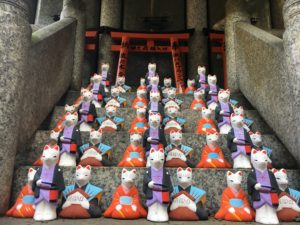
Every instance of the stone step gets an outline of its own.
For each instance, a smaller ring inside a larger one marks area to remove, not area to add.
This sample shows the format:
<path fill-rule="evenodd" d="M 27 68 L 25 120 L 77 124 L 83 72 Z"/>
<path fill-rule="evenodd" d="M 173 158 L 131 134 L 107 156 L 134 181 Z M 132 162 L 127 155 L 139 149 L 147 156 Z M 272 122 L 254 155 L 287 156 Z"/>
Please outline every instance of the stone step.
<path fill-rule="evenodd" d="M 223 169 L 193 169 L 193 184 L 207 192 L 206 208 L 211 215 L 215 214 L 220 205 L 220 201 L 223 190 L 226 186 L 226 174 L 227 170 Z M 101 202 L 102 208 L 106 209 L 111 202 L 113 192 L 120 183 L 121 168 L 113 167 L 104 167 L 100 168 L 93 168 L 91 182 L 96 185 L 102 188 L 104 192 Z M 21 167 L 15 171 L 12 200 L 14 202 L 18 193 L 26 182 L 27 178 L 27 172 L 29 167 Z M 299 170 L 289 170 L 287 171 L 289 178 L 290 186 L 299 190 L 300 186 L 300 182 L 299 178 L 300 172 Z M 143 175 L 145 172 L 145 168 L 137 168 L 138 177 L 136 183 L 143 203 L 145 203 L 145 197 L 142 191 Z M 64 177 L 66 185 L 73 184 L 74 178 L 75 168 L 63 168 Z M 176 169 L 168 169 L 171 175 L 173 185 L 177 185 Z M 244 172 L 243 188 L 246 192 L 246 179 L 250 169 L 246 170 L 240 170 Z M 236 169 L 231 171 L 237 171 Z"/>
<path fill-rule="evenodd" d="M 27 165 L 32 165 L 35 160 L 37 160 L 40 155 L 45 144 L 49 141 L 49 137 L 50 131 L 37 131 L 35 135 L 29 143 L 25 152 L 18 152 L 16 159 L 16 166 Z M 274 168 L 298 168 L 295 160 L 278 139 L 273 135 L 263 135 L 264 145 L 272 149 L 273 149 L 272 158 Z M 129 143 L 129 133 L 120 131 L 113 133 L 105 133 L 103 136 L 103 143 L 111 146 L 113 150 L 112 157 L 112 164 L 116 166 L 122 158 L 124 150 L 125 150 Z M 205 136 L 192 133 L 183 133 L 183 144 L 190 146 L 194 149 L 194 153 L 192 157 L 191 161 L 196 164 L 200 159 L 202 148 L 205 144 Z M 232 162 L 230 150 L 227 147 L 226 135 L 221 135 L 219 144 L 221 148 L 222 148 L 226 158 L 230 162 Z M 87 143 L 89 138 L 89 134 L 83 131 L 82 136 L 83 143 Z M 167 140 L 170 138 L 166 135 Z"/>
<path fill-rule="evenodd" d="M 79 97 L 80 93 L 79 91 L 73 91 L 69 90 L 59 101 L 58 104 L 59 106 L 63 106 L 66 104 L 73 104 L 78 97 Z M 240 103 L 238 104 L 244 107 L 244 109 L 248 109 L 250 110 L 254 109 L 253 107 L 249 102 L 243 95 L 241 92 L 235 92 L 237 93 L 232 93 L 231 98 L 236 100 Z M 183 104 L 183 109 L 188 109 L 193 99 L 193 96 L 189 95 L 181 94 L 177 94 L 177 98 L 184 101 Z M 136 92 L 129 92 L 131 93 L 126 93 L 119 95 L 122 97 L 126 98 L 128 103 L 127 107 L 130 107 L 133 101 L 136 96 Z"/>
<path fill-rule="evenodd" d="M 198 122 L 201 117 L 201 112 L 193 110 L 188 109 L 184 109 L 179 113 L 179 117 L 186 119 L 187 122 L 185 126 L 184 132 L 190 133 L 195 132 Z M 256 110 L 245 110 L 245 117 L 253 120 L 254 122 L 251 128 L 254 131 L 259 131 L 264 134 L 272 134 L 273 132 L 271 129 L 261 117 Z M 41 129 L 53 129 L 57 124 L 57 123 L 64 114 L 64 107 L 62 106 L 55 107 L 51 117 L 46 121 Z M 132 108 L 119 108 L 117 111 L 117 116 L 124 118 L 125 122 L 124 130 L 129 130 L 132 122 L 136 115 L 136 110 Z M 102 108 L 98 110 L 98 116 L 105 116 L 105 110 L 106 109 Z"/>

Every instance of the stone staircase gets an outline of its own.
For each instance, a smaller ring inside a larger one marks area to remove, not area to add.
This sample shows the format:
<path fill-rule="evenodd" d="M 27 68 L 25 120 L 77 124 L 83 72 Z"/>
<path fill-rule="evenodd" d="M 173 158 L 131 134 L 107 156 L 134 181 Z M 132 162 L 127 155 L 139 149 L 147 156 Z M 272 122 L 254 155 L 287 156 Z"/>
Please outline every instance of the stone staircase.
<path fill-rule="evenodd" d="M 116 167 L 117 163 L 122 159 L 123 152 L 129 143 L 129 135 L 127 131 L 135 115 L 135 110 L 130 108 L 131 103 L 135 97 L 135 93 L 127 93 L 121 96 L 127 98 L 127 107 L 118 109 L 117 115 L 125 119 L 125 125 L 123 130 L 113 133 L 107 133 L 103 135 L 103 143 L 112 146 L 113 151 L 112 156 L 113 167 L 93 168 L 93 175 L 92 182 L 104 189 L 104 193 L 101 202 L 102 208 L 106 209 L 110 203 L 112 195 L 115 189 L 120 183 L 120 178 L 121 168 Z M 26 182 L 27 174 L 27 169 L 32 166 L 33 162 L 38 159 L 44 146 L 49 140 L 50 131 L 56 124 L 64 112 L 64 105 L 73 103 L 79 95 L 79 92 L 69 91 L 60 101 L 32 138 L 25 151 L 20 151 L 16 157 L 16 166 L 13 186 L 12 203 L 15 200 L 17 195 L 22 187 Z M 263 144 L 273 149 L 272 158 L 274 168 L 287 168 L 291 187 L 300 188 L 300 172 L 297 168 L 297 164 L 295 160 L 275 135 L 270 127 L 264 121 L 258 113 L 244 97 L 241 93 L 236 93 L 231 96 L 244 107 L 246 116 L 254 121 L 252 128 L 253 131 L 260 131 L 263 135 Z M 219 208 L 222 191 L 226 186 L 226 181 L 225 176 L 227 169 L 193 169 L 193 174 L 194 184 L 207 192 L 207 197 L 206 208 L 212 216 Z M 184 101 L 182 110 L 180 116 L 187 120 L 187 125 L 185 128 L 183 136 L 183 143 L 194 148 L 194 153 L 191 161 L 195 163 L 199 161 L 202 149 L 205 143 L 205 136 L 192 133 L 196 128 L 197 123 L 201 116 L 201 113 L 187 109 L 192 101 L 192 96 L 182 95 L 178 95 L 178 98 Z M 63 168 L 65 180 L 65 184 L 72 184 L 74 176 L 75 168 Z M 232 162 L 229 149 L 226 146 L 226 136 L 221 135 L 220 141 L 220 145 L 224 152 L 227 160 Z M 140 196 L 144 199 L 142 191 L 142 184 L 144 168 L 138 168 L 138 179 L 136 183 L 140 191 Z M 169 169 L 173 179 L 173 184 L 177 183 L 175 173 L 176 175 L 176 169 Z M 244 170 L 244 180 L 243 185 L 246 190 L 246 182 L 247 175 L 250 170 Z M 82 133 L 83 144 L 88 140 L 89 133 Z M 100 109 L 98 113 L 104 115 L 104 109 Z M 103 224 L 109 220 L 103 219 Z M 93 224 L 92 220 L 87 224 Z"/>

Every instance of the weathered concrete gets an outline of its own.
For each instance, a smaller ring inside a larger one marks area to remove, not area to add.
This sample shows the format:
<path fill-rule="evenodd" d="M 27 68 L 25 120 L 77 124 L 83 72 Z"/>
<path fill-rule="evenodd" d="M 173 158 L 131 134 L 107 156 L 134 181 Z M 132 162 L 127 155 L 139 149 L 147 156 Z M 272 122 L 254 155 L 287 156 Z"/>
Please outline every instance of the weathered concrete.
<path fill-rule="evenodd" d="M 293 46 L 292 49 L 284 49 L 282 40 L 266 32 L 246 23 L 239 23 L 236 28 L 236 50 L 238 82 L 240 88 L 243 93 L 278 136 L 295 158 L 300 162 L 299 143 L 299 129 L 300 125 L 299 121 L 299 67 L 292 67 L 300 64 L 295 61 L 291 61 L 297 59 L 297 50 L 299 52 L 299 45 L 294 45 L 297 31 L 291 39 L 286 40 L 286 47 Z M 287 67 L 285 66 L 284 51 L 292 53 L 285 53 L 290 55 L 289 61 L 289 71 L 287 74 Z"/>
<path fill-rule="evenodd" d="M 77 23 L 75 39 L 74 60 L 73 73 L 71 85 L 72 90 L 80 90 L 82 81 L 83 66 L 84 60 L 85 37 L 86 18 L 85 11 L 85 6 L 83 1 L 81 0 L 64 0 L 63 3 L 63 8 L 61 14 L 61 18 L 73 18 L 77 20 Z"/>
<path fill-rule="evenodd" d="M 285 87 L 288 91 L 287 95 L 283 95 L 286 100 L 285 102 L 291 106 L 291 111 L 288 111 L 290 116 L 292 120 L 291 130 L 285 134 L 288 143 L 286 145 L 291 148 L 295 156 L 298 160 L 299 165 L 300 163 L 300 109 L 300 0 L 289 0 L 285 1 L 283 14 L 284 18 L 285 28 L 286 28 L 283 36 L 283 42 L 285 62 L 285 69 L 287 69 L 284 74 L 287 83 Z"/>
<path fill-rule="evenodd" d="M 186 11 L 187 19 L 186 17 L 187 24 L 187 28 L 194 28 L 195 30 L 193 35 L 190 39 L 189 44 L 190 49 L 188 55 L 188 78 L 195 78 L 197 74 L 197 66 L 199 65 L 203 66 L 203 65 L 207 66 L 207 42 L 206 38 L 202 32 L 203 28 L 207 27 L 207 1 L 203 0 L 190 0 L 186 2 L 186 7 L 187 13 Z"/>
<path fill-rule="evenodd" d="M 102 0 L 101 3 L 100 22 L 100 26 L 106 26 L 116 28 L 120 28 L 121 26 L 121 21 L 122 7 L 121 0 Z M 112 41 L 110 34 L 104 33 L 100 35 L 99 39 L 99 43 L 98 68 L 98 72 L 100 72 L 101 68 L 101 64 L 106 62 L 110 64 L 111 71 L 110 69 L 110 71 L 113 77 L 117 70 L 117 60 L 118 54 L 111 51 L 111 47 Z"/>
<path fill-rule="evenodd" d="M 31 28 L 29 24 L 29 0 L 17 0 L 13 1 L 9 0 L 0 0 L 0 28 L 1 32 L 0 39 L 0 97 L 0 140 L 1 144 L 0 153 L 0 209 L 0 214 L 3 214 L 7 208 L 10 196 L 11 185 L 13 174 L 14 163 L 17 146 L 17 139 L 19 132 L 19 128 L 21 113 L 21 108 L 24 96 L 24 92 L 23 91 L 26 71 L 26 66 L 28 62 L 28 52 L 31 41 Z"/>
<path fill-rule="evenodd" d="M 246 8 L 246 4 L 244 0 L 227 0 L 225 7 L 226 11 L 225 26 L 226 57 L 227 77 L 227 84 L 229 88 L 230 88 L 232 92 L 238 91 L 237 75 L 237 70 L 238 64 L 237 66 L 236 45 L 236 24 L 239 22 L 246 22 L 250 23 L 250 17 L 248 13 Z"/>
<path fill-rule="evenodd" d="M 254 25 L 262 29 L 271 29 L 271 19 L 270 2 L 272 2 L 273 1 L 265 0 L 253 0 L 249 1 L 244 1 L 247 2 L 247 8 L 251 18 L 256 18 L 258 19 L 256 24 Z"/>
<path fill-rule="evenodd" d="M 38 2 L 36 12 L 35 24 L 48 25 L 54 23 L 53 16 L 58 15 L 60 15 L 62 10 L 63 5 L 63 1 L 61 0 L 38 0 Z"/>
<path fill-rule="evenodd" d="M 19 135 L 18 150 L 20 152 L 24 151 L 29 138 L 33 135 L 35 131 L 40 125 L 51 111 L 55 104 L 68 89 L 72 79 L 73 63 L 74 41 L 76 26 L 76 22 L 74 19 L 68 18 L 49 25 L 37 31 L 32 34 L 32 44 L 29 53 L 29 61 L 28 65 L 29 71 L 23 78 L 26 82 L 23 92 L 25 97 L 23 97 L 22 102 L 21 111 L 26 113 L 23 117 L 19 128 L 21 135 Z"/>

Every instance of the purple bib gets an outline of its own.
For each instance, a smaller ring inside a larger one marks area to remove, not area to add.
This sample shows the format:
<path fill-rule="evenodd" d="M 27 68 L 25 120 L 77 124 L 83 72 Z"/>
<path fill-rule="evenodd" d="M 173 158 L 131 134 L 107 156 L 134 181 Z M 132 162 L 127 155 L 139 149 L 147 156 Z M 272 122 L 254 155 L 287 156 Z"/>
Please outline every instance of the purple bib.
<path fill-rule="evenodd" d="M 150 105 L 151 103 L 150 110 L 153 112 L 158 112 L 158 102 L 151 102 Z"/>
<path fill-rule="evenodd" d="M 229 103 L 226 103 L 220 102 L 221 110 L 225 111 L 224 112 L 224 117 L 222 114 L 221 116 L 223 117 L 223 121 L 219 123 L 218 122 L 218 126 L 219 128 L 226 124 L 230 125 L 231 127 L 230 114 L 230 110 Z"/>
<path fill-rule="evenodd" d="M 260 190 L 260 201 L 253 201 L 253 205 L 254 209 L 257 209 L 263 206 L 263 205 L 267 204 L 272 207 L 274 207 L 273 206 L 270 193 L 268 191 L 264 192 L 261 192 Z M 260 170 L 255 170 L 256 176 L 256 178 L 257 182 L 261 184 L 262 186 L 271 187 L 271 184 L 269 174 L 267 169 L 262 172 L 258 171 Z M 266 188 L 266 190 L 270 190 L 270 188 Z"/>
<path fill-rule="evenodd" d="M 151 168 L 151 178 L 154 183 L 154 187 L 156 183 L 157 187 L 158 186 L 163 184 L 163 168 L 159 169 L 161 170 L 156 170 L 153 168 Z M 148 200 L 147 201 L 146 203 L 148 207 L 152 205 L 153 203 L 158 202 L 161 204 L 162 204 L 162 193 L 159 191 L 152 191 L 153 196 L 152 199 Z"/>
<path fill-rule="evenodd" d="M 50 191 L 46 189 L 50 188 L 53 181 L 54 175 L 55 165 L 53 165 L 49 167 L 47 165 L 43 165 L 42 168 L 42 170 L 40 178 L 42 180 L 42 184 L 39 191 L 39 197 L 35 199 L 34 204 L 37 204 L 44 200 L 48 202 L 50 201 Z"/>
<path fill-rule="evenodd" d="M 201 73 L 199 76 L 200 89 L 205 89 L 206 88 L 206 84 L 205 86 L 206 82 L 206 78 L 205 74 Z"/>
<path fill-rule="evenodd" d="M 87 122 L 87 115 L 89 114 L 90 104 L 92 103 L 88 102 L 83 102 L 81 106 L 81 109 L 85 110 L 83 111 L 85 112 L 81 113 L 81 121 L 78 122 L 83 122 L 83 121 Z"/>
<path fill-rule="evenodd" d="M 62 147 L 60 153 L 61 154 L 65 152 L 71 153 L 70 152 L 70 142 L 71 144 L 74 128 L 74 126 L 70 126 L 72 127 L 65 127 L 63 133 L 64 140 L 62 144 Z"/>
<path fill-rule="evenodd" d="M 216 102 L 216 103 L 218 102 L 218 98 L 217 93 L 218 95 L 217 86 L 215 85 L 211 85 L 213 84 L 209 85 L 210 92 L 211 91 L 212 91 L 214 95 L 210 94 L 211 98 L 212 99 L 207 102 L 208 105 L 212 103 L 212 102 Z"/>
<path fill-rule="evenodd" d="M 233 131 L 234 129 L 234 134 L 235 138 L 236 138 L 240 141 L 245 141 L 245 139 L 244 128 L 234 128 Z M 234 160 L 237 156 L 241 155 L 241 154 L 246 156 L 246 150 L 244 145 L 238 145 L 237 143 L 237 151 L 232 153 L 232 157 Z"/>

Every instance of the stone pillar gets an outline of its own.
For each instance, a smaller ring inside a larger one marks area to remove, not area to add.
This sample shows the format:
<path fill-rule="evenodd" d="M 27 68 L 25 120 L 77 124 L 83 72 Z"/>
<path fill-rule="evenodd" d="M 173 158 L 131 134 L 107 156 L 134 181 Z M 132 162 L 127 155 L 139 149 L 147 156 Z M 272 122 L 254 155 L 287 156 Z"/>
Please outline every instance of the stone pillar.
<path fill-rule="evenodd" d="M 227 84 L 228 88 L 230 88 L 232 92 L 239 91 L 238 83 L 237 64 L 236 55 L 236 51 L 237 45 L 236 47 L 235 32 L 236 32 L 235 27 L 236 23 L 241 22 L 246 22 L 250 23 L 250 18 L 248 13 L 246 9 L 246 5 L 245 0 L 227 0 L 225 7 L 226 16 L 225 19 L 225 36 L 226 56 L 227 78 Z"/>
<path fill-rule="evenodd" d="M 76 90 L 80 90 L 82 82 L 83 66 L 84 60 L 85 38 L 86 17 L 85 16 L 85 6 L 82 0 L 64 0 L 63 3 L 63 9 L 61 14 L 61 18 L 73 18 L 77 20 L 77 24 L 75 42 L 74 56 L 74 60 L 73 75 L 71 85 L 71 89 Z"/>
<path fill-rule="evenodd" d="M 291 125 L 296 132 L 297 133 L 293 133 L 293 136 L 298 138 L 294 138 L 294 142 L 289 143 L 289 147 L 300 165 L 300 150 L 299 152 L 300 144 L 300 139 L 299 141 L 300 131 L 300 119 L 299 115 L 300 109 L 300 0 L 286 0 L 284 4 L 283 11 L 283 15 L 285 30 L 283 37 L 284 50 L 285 58 L 285 63 L 287 70 L 286 77 L 282 78 L 287 82 L 285 82 L 285 87 L 291 89 L 292 93 L 292 96 L 283 96 L 289 98 L 291 103 L 292 109 L 291 114 L 294 119 L 294 123 Z"/>
<path fill-rule="evenodd" d="M 14 169 L 14 162 L 16 153 L 20 116 L 27 116 L 21 112 L 22 98 L 22 92 L 24 84 L 24 80 L 27 70 L 26 66 L 27 66 L 28 53 L 31 42 L 31 28 L 29 22 L 29 0 L 0 0 L 0 84 L 0 137 L 0 172 L 0 214 L 5 213 L 9 203 L 11 187 Z"/>
<path fill-rule="evenodd" d="M 35 24 L 43 25 L 45 26 L 51 24 L 55 22 L 54 17 L 56 15 L 60 15 L 63 5 L 63 1 L 61 0 L 38 0 L 37 8 L 36 11 Z"/>
<path fill-rule="evenodd" d="M 186 0 L 187 29 L 195 28 L 194 35 L 190 38 L 189 44 L 188 63 L 188 78 L 195 78 L 197 74 L 197 69 L 198 65 L 204 66 L 203 65 L 207 66 L 207 39 L 202 32 L 203 28 L 207 27 L 207 0 Z"/>
<path fill-rule="evenodd" d="M 101 2 L 100 25 L 101 26 L 105 26 L 115 28 L 121 28 L 122 2 L 122 0 L 102 0 Z M 99 41 L 98 71 L 99 73 L 101 69 L 101 65 L 103 62 L 107 62 L 110 64 L 110 68 L 112 76 L 114 78 L 117 70 L 117 61 L 116 56 L 111 50 L 112 39 L 108 33 L 102 33 L 104 34 L 100 34 Z"/>

